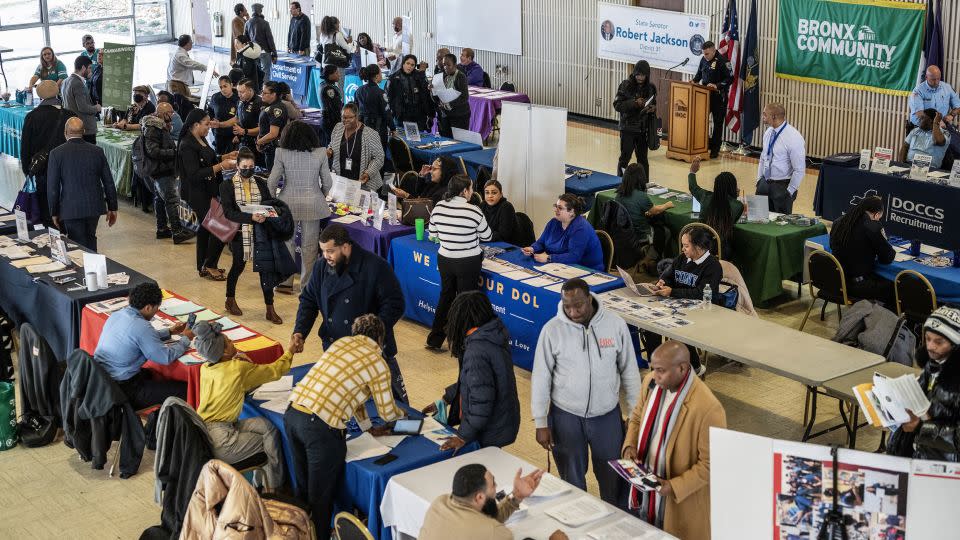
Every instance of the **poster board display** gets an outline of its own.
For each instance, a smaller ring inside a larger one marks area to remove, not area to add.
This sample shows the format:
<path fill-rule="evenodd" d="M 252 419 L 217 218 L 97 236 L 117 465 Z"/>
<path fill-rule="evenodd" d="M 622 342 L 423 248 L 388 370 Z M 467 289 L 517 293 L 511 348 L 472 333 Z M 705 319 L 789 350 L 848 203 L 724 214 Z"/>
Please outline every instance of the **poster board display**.
<path fill-rule="evenodd" d="M 132 98 L 133 77 L 136 45 L 111 43 L 107 42 L 103 46 L 103 83 L 102 104 L 103 108 L 110 107 L 123 111 L 130 107 Z"/>

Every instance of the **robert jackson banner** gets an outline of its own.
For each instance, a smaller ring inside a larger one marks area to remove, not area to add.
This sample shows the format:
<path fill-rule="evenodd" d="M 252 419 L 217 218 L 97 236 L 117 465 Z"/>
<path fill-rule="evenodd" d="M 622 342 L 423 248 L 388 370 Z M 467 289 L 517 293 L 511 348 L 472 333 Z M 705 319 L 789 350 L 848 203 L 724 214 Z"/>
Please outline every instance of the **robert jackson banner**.
<path fill-rule="evenodd" d="M 694 75 L 699 65 L 703 44 L 710 39 L 710 18 L 699 15 L 602 3 L 598 3 L 595 33 L 598 45 L 598 58 L 626 62 L 632 64 L 642 59 L 647 60 L 652 67 L 662 69 L 674 68 L 674 71 Z"/>
<path fill-rule="evenodd" d="M 922 46 L 925 4 L 883 0 L 780 0 L 776 63 L 776 77 L 895 95 L 909 95 L 916 83 Z"/>

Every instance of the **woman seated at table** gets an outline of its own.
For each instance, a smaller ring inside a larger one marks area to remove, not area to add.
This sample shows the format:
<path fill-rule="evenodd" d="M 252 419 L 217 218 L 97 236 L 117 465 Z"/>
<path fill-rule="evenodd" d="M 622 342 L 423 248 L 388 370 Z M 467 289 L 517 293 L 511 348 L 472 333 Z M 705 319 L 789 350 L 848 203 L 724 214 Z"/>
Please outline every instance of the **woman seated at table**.
<path fill-rule="evenodd" d="M 893 283 L 875 273 L 876 264 L 889 264 L 894 261 L 896 253 L 885 237 L 880 219 L 883 215 L 883 200 L 877 196 L 870 196 L 862 199 L 858 205 L 835 222 L 830 230 L 830 249 L 843 268 L 849 296 L 859 299 L 877 300 L 884 303 L 888 309 L 893 310 L 895 305 L 895 292 Z"/>
<path fill-rule="evenodd" d="M 700 221 L 714 229 L 721 236 L 723 260 L 732 260 L 732 241 L 734 226 L 743 214 L 745 208 L 743 203 L 738 199 L 739 191 L 736 178 L 732 173 L 724 171 L 715 177 L 712 191 L 705 190 L 698 185 L 696 174 L 700 167 L 700 159 L 698 155 L 691 164 L 688 179 L 688 187 L 691 194 L 701 204 Z"/>
<path fill-rule="evenodd" d="M 334 173 L 350 179 L 360 181 L 363 190 L 378 192 L 383 185 L 380 171 L 384 163 L 384 149 L 376 131 L 365 126 L 359 119 L 359 109 L 355 103 L 347 103 L 341 111 L 341 122 L 336 125 L 331 134 L 331 141 L 326 152 L 331 161 L 331 166 Z"/>
<path fill-rule="evenodd" d="M 440 450 L 458 449 L 468 442 L 476 441 L 483 447 L 503 447 L 513 443 L 516 439 L 520 423 L 520 410 L 508 331 L 493 309 L 489 299 L 483 291 L 473 291 L 460 294 L 451 305 L 447 328 L 451 355 L 458 359 L 459 369 L 457 381 L 446 388 L 443 397 L 422 410 L 424 414 L 433 414 L 442 424 L 459 425 L 459 436 L 446 440 Z"/>
<path fill-rule="evenodd" d="M 149 86 L 140 85 L 133 88 L 133 103 L 127 112 L 126 117 L 120 120 L 112 126 L 117 129 L 134 130 L 140 130 L 140 123 L 144 117 L 148 116 L 156 112 L 156 106 L 149 100 L 150 92 Z"/>
<path fill-rule="evenodd" d="M 691 227 L 681 236 L 681 254 L 674 259 L 671 265 L 654 285 L 656 295 L 662 297 L 692 299 L 702 299 L 705 288 L 708 284 L 715 295 L 718 291 L 723 272 L 719 259 L 710 252 L 713 241 L 712 235 L 704 227 Z M 644 346 L 649 351 L 654 350 L 662 341 L 662 336 L 644 331 Z M 704 371 L 695 349 L 690 346 L 691 366 L 700 376 Z"/>
<path fill-rule="evenodd" d="M 532 245 L 521 249 L 525 255 L 532 256 L 537 263 L 546 263 L 550 262 L 582 266 L 599 271 L 605 271 L 602 250 L 596 231 L 581 215 L 584 210 L 583 198 L 569 193 L 562 194 L 554 205 L 555 217 L 549 221 L 539 239 Z"/>
<path fill-rule="evenodd" d="M 65 65 L 57 59 L 52 47 L 45 47 L 41 49 L 40 59 L 40 63 L 31 78 L 28 87 L 33 88 L 40 80 L 50 80 L 57 83 L 58 87 L 62 85 L 63 81 L 67 79 L 69 75 Z"/>
<path fill-rule="evenodd" d="M 517 219 L 516 212 L 512 204 L 503 196 L 502 187 L 499 181 L 490 179 L 485 183 L 483 192 L 484 198 L 480 206 L 492 232 L 491 242 L 505 242 L 513 244 L 517 225 Z"/>
<path fill-rule="evenodd" d="M 400 69 L 391 75 L 389 84 L 387 88 L 393 123 L 396 130 L 403 130 L 403 122 L 411 122 L 417 124 L 419 131 L 428 131 L 428 121 L 434 116 L 434 108 L 427 80 L 423 73 L 415 69 L 417 62 L 416 56 L 409 54 L 403 57 Z"/>
<path fill-rule="evenodd" d="M 263 468 L 266 489 L 272 491 L 284 484 L 283 458 L 280 442 L 280 435 L 275 428 L 265 417 L 257 416 L 239 420 L 246 392 L 268 382 L 278 379 L 290 370 L 293 354 L 289 350 L 274 362 L 267 364 L 255 364 L 244 353 L 237 350 L 232 340 L 223 335 L 221 324 L 214 322 L 198 322 L 193 329 L 195 336 L 193 345 L 205 362 L 200 368 L 198 413 L 205 423 L 211 439 L 214 457 L 230 464 L 236 464 L 261 452 L 267 455 L 267 463 Z"/>
<path fill-rule="evenodd" d="M 430 165 L 424 165 L 420 175 L 415 180 L 411 179 L 401 183 L 400 187 L 395 189 L 397 196 L 402 199 L 409 198 L 430 198 L 435 205 L 444 197 L 450 179 L 462 172 L 457 162 L 448 156 L 440 156 Z"/>
<path fill-rule="evenodd" d="M 648 176 L 642 164 L 634 163 L 627 166 L 623 174 L 621 184 L 616 190 L 615 200 L 625 208 L 631 220 L 631 224 L 637 239 L 651 247 L 653 239 L 652 230 L 649 218 L 661 214 L 675 205 L 669 201 L 660 205 L 654 205 L 647 192 Z M 643 258 L 649 257 L 655 261 L 658 254 L 648 249 Z"/>

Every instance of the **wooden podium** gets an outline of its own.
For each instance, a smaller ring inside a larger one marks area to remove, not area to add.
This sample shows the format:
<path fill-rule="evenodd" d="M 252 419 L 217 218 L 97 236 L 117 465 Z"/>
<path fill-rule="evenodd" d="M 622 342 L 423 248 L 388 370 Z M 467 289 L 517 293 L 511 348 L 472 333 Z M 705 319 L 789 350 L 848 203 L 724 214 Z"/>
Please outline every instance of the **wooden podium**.
<path fill-rule="evenodd" d="M 689 82 L 671 81 L 669 101 L 668 147 L 666 157 L 692 163 L 694 157 L 699 156 L 704 160 L 709 160 L 709 142 L 708 129 L 710 113 L 710 88 Z"/>

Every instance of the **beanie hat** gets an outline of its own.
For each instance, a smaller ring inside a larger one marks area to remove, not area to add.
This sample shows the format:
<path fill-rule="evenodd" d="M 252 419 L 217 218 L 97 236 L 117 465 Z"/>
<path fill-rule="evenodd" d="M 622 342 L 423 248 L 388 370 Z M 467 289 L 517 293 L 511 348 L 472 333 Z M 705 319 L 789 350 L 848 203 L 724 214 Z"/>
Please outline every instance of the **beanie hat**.
<path fill-rule="evenodd" d="M 949 341 L 955 346 L 960 345 L 960 309 L 944 306 L 939 308 L 930 315 L 923 326 L 924 331 L 928 330 L 941 335 Z"/>
<path fill-rule="evenodd" d="M 57 96 L 59 91 L 58 85 L 54 81 L 48 80 L 43 80 L 37 87 L 37 93 L 41 100 L 49 99 Z"/>
<path fill-rule="evenodd" d="M 225 348 L 225 338 L 222 334 L 222 327 L 221 323 L 202 321 L 193 326 L 194 337 L 193 344 L 199 355 L 203 357 L 207 362 L 214 363 L 219 362 L 223 356 Z"/>

